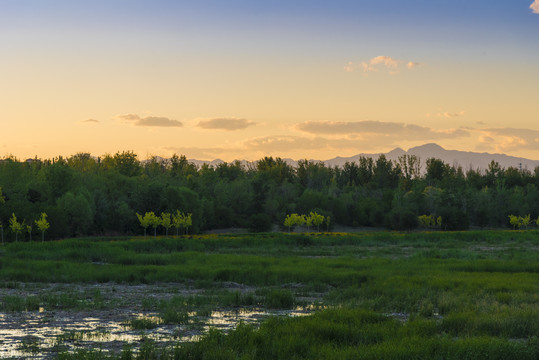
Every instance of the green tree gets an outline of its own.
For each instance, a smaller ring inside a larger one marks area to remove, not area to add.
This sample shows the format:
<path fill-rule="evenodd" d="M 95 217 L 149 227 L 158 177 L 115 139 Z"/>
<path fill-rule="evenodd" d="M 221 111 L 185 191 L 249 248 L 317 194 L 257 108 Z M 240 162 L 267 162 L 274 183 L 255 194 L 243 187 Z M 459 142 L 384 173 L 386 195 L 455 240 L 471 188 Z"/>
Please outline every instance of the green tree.
<path fill-rule="evenodd" d="M 172 219 L 173 227 L 176 228 L 176 235 L 180 234 L 179 233 L 179 231 L 184 224 L 184 216 L 178 209 L 175 214 L 172 215 Z"/>
<path fill-rule="evenodd" d="M 310 228 L 313 224 L 313 218 L 310 216 L 304 215 L 305 221 L 305 225 L 307 226 L 307 230 L 309 233 L 310 229 Z"/>
<path fill-rule="evenodd" d="M 518 226 L 518 229 L 525 228 L 527 228 L 531 222 L 531 216 L 529 213 L 527 216 L 523 217 L 522 216 L 510 215 L 508 216 L 509 218 L 510 223 L 513 227 L 515 230 Z"/>
<path fill-rule="evenodd" d="M 528 214 L 528 215 L 524 217 L 520 217 L 521 219 L 520 221 L 523 227 L 526 228 L 528 227 L 531 221 L 530 214 Z"/>
<path fill-rule="evenodd" d="M 42 243 L 44 240 L 44 235 L 45 231 L 49 229 L 50 225 L 48 221 L 47 220 L 47 214 L 43 212 L 42 214 L 41 212 L 41 218 L 35 221 L 35 223 L 38 228 L 42 233 Z"/>
<path fill-rule="evenodd" d="M 450 172 L 451 167 L 443 162 L 442 160 L 434 158 L 429 158 L 426 162 L 426 174 L 425 176 L 429 183 L 437 182 L 443 180 Z"/>
<path fill-rule="evenodd" d="M 68 236 L 81 236 L 87 234 L 91 229 L 94 223 L 94 210 L 93 208 L 95 205 L 92 200 L 90 194 L 86 189 L 76 194 L 71 191 L 66 192 L 57 202 L 57 208 L 60 215 L 66 222 L 66 228 Z"/>
<path fill-rule="evenodd" d="M 410 230 L 416 228 L 418 225 L 418 218 L 416 214 L 410 209 L 406 207 L 400 206 L 392 209 L 389 213 L 387 217 L 388 224 L 391 229 L 396 230 Z"/>
<path fill-rule="evenodd" d="M 418 225 L 423 228 L 431 228 L 434 224 L 434 219 L 432 215 L 425 215 L 425 214 L 418 217 Z"/>
<path fill-rule="evenodd" d="M 172 223 L 171 214 L 167 212 L 163 212 L 165 213 L 161 213 L 161 224 L 166 230 L 166 236 L 168 236 L 169 229 L 171 228 L 173 224 Z"/>
<path fill-rule="evenodd" d="M 31 243 L 32 241 L 32 231 L 33 229 L 31 225 L 27 225 L 26 227 L 26 231 L 29 235 L 29 239 Z"/>
<path fill-rule="evenodd" d="M 150 226 L 152 226 L 154 230 L 154 238 L 156 238 L 157 228 L 162 224 L 161 219 L 161 218 L 157 216 L 152 212 L 151 211 L 149 216 L 150 220 Z"/>
<path fill-rule="evenodd" d="M 18 222 L 16 216 L 13 212 L 12 216 L 9 221 L 11 230 L 16 234 L 16 243 L 18 240 L 18 234 L 24 230 L 24 222 L 22 223 Z"/>
<path fill-rule="evenodd" d="M 186 229 L 186 233 L 188 234 L 189 229 L 192 225 L 193 224 L 192 219 L 192 213 L 189 213 L 185 215 L 184 220 L 184 225 Z"/>
<path fill-rule="evenodd" d="M 144 228 L 144 237 L 146 237 L 146 233 L 147 229 L 152 223 L 152 215 L 154 216 L 156 215 L 152 212 L 146 212 L 144 216 L 141 215 L 137 213 L 136 214 L 141 226 Z"/>
<path fill-rule="evenodd" d="M 295 216 L 297 216 L 297 214 L 288 214 L 285 219 L 284 222 L 284 227 L 285 225 L 288 229 L 288 232 L 290 232 L 292 227 L 296 224 L 295 220 Z"/>
<path fill-rule="evenodd" d="M 325 222 L 327 229 L 328 233 L 329 231 L 329 229 L 331 224 L 331 220 L 330 216 L 328 216 L 325 218 Z"/>
<path fill-rule="evenodd" d="M 399 156 L 398 161 L 402 172 L 401 176 L 407 180 L 415 179 L 419 177 L 421 168 L 421 162 L 420 158 L 415 155 L 406 155 Z"/>
<path fill-rule="evenodd" d="M 520 228 L 520 224 L 519 217 L 514 215 L 508 215 L 510 224 L 513 226 L 513 229 L 517 229 L 515 228 L 518 227 Z"/>
<path fill-rule="evenodd" d="M 140 163 L 137 158 L 137 155 L 132 151 L 125 151 L 121 153 L 117 152 L 113 158 L 113 163 L 116 170 L 127 177 L 131 177 L 139 175 L 142 171 L 142 167 Z"/>
<path fill-rule="evenodd" d="M 296 218 L 296 224 L 301 227 L 302 225 L 303 227 L 306 223 L 306 216 L 304 215 L 297 215 Z"/>
<path fill-rule="evenodd" d="M 319 214 L 316 212 L 310 212 L 310 214 L 309 218 L 311 219 L 311 223 L 315 226 L 317 227 L 317 231 L 319 232 L 320 230 L 320 225 L 323 224 L 324 220 L 324 216 Z"/>

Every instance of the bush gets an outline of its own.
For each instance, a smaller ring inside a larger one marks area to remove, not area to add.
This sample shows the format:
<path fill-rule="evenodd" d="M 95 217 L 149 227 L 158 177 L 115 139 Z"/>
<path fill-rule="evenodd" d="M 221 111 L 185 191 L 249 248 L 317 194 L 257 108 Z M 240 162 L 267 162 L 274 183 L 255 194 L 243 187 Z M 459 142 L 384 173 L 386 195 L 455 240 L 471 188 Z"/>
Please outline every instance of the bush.
<path fill-rule="evenodd" d="M 391 229 L 396 230 L 410 230 L 414 229 L 418 227 L 418 218 L 416 214 L 410 210 L 402 209 L 393 209 L 389 215 L 389 225 Z"/>
<path fill-rule="evenodd" d="M 441 225 L 443 230 L 455 231 L 456 230 L 467 230 L 469 227 L 469 221 L 467 213 L 454 206 L 443 207 L 440 211 L 440 214 L 442 218 L 442 223 Z"/>
<path fill-rule="evenodd" d="M 266 214 L 262 213 L 258 213 L 251 216 L 249 220 L 249 231 L 254 232 L 267 232 L 271 230 L 272 226 L 271 218 Z"/>

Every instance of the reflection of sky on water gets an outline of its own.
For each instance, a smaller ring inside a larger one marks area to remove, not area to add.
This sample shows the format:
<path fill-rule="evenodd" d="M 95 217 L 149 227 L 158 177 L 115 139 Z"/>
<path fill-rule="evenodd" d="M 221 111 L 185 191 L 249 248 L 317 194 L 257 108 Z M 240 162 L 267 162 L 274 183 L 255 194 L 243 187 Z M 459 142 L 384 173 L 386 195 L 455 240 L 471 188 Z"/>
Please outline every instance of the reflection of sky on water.
<path fill-rule="evenodd" d="M 123 323 L 126 319 L 140 318 L 147 318 L 157 323 L 161 320 L 153 313 L 127 313 L 120 322 L 117 316 L 114 320 L 105 314 L 101 317 L 95 314 L 90 317 L 79 318 L 76 313 L 49 313 L 45 311 L 37 312 L 11 313 L 0 313 L 0 358 L 44 359 L 54 357 L 54 347 L 59 345 L 64 349 L 73 350 L 77 348 L 112 349 L 119 351 L 124 343 L 137 343 L 144 337 L 160 342 L 195 341 L 200 338 L 201 333 L 212 327 L 222 330 L 226 330 L 234 327 L 241 321 L 245 323 L 258 323 L 268 316 L 298 316 L 309 315 L 310 311 L 298 308 L 290 311 L 269 311 L 246 309 L 231 311 L 214 311 L 210 317 L 197 317 L 196 321 L 201 325 L 198 331 L 193 329 L 191 325 L 165 325 L 161 324 L 152 330 L 132 330 Z M 24 349 L 25 344 L 28 349 L 33 345 L 39 349 L 39 353 L 32 353 Z M 195 313 L 190 313 L 190 318 Z"/>

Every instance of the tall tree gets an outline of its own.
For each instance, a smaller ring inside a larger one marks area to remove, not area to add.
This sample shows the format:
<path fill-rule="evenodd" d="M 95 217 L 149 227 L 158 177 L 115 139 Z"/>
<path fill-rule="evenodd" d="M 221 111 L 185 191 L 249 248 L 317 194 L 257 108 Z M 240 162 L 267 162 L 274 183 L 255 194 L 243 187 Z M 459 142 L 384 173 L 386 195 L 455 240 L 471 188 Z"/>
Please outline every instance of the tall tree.
<path fill-rule="evenodd" d="M 42 243 L 44 240 L 44 233 L 49 229 L 50 225 L 48 221 L 47 220 L 47 214 L 43 212 L 41 215 L 40 219 L 36 220 L 35 223 L 40 231 L 42 232 Z"/>
<path fill-rule="evenodd" d="M 166 232 L 166 236 L 168 237 L 168 233 L 170 228 L 172 227 L 173 223 L 172 224 L 171 214 L 167 212 L 163 212 L 162 214 L 161 212 L 161 225 L 165 228 Z"/>
<path fill-rule="evenodd" d="M 140 175 L 142 170 L 142 166 L 141 165 L 137 158 L 137 155 L 132 151 L 126 151 L 122 152 L 118 152 L 113 156 L 114 164 L 115 168 L 122 174 L 129 177 Z"/>
<path fill-rule="evenodd" d="M 184 216 L 184 225 L 186 229 L 186 232 L 188 235 L 189 229 L 192 225 L 193 224 L 192 219 L 192 213 L 189 213 Z"/>
<path fill-rule="evenodd" d="M 150 212 L 150 226 L 152 226 L 154 230 L 154 238 L 156 238 L 157 229 L 162 223 L 161 218 L 157 216 L 152 212 Z"/>
<path fill-rule="evenodd" d="M 180 234 L 179 233 L 179 231 L 184 224 L 184 215 L 178 210 L 176 210 L 176 213 L 172 215 L 172 220 L 173 226 L 176 230 L 176 235 Z"/>
<path fill-rule="evenodd" d="M 22 223 L 18 222 L 17 219 L 16 215 L 13 213 L 11 218 L 10 219 L 10 226 L 11 230 L 15 233 L 16 237 L 16 242 L 18 242 L 18 234 L 24 230 L 24 222 Z"/>
<path fill-rule="evenodd" d="M 138 214 L 136 214 L 141 226 L 144 228 L 144 237 L 146 237 L 146 232 L 148 227 L 152 225 L 154 222 L 154 220 L 152 219 L 156 218 L 156 215 L 152 212 L 146 212 L 144 216 L 141 215 L 137 213 Z"/>

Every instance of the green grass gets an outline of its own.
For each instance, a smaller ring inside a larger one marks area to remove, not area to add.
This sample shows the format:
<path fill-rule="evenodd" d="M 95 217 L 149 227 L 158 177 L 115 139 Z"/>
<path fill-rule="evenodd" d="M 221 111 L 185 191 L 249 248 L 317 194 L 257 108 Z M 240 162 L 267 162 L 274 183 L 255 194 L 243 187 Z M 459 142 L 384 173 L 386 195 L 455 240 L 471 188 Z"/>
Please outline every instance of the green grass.
<path fill-rule="evenodd" d="M 539 339 L 535 337 L 521 340 L 499 337 L 490 337 L 482 334 L 456 337 L 452 334 L 446 333 L 443 322 L 427 319 L 416 319 L 403 323 L 390 317 L 369 311 L 345 308 L 321 311 L 310 317 L 294 318 L 270 318 L 257 329 L 249 325 L 241 324 L 226 335 L 216 330 L 211 330 L 200 341 L 163 348 L 150 341 L 146 341 L 137 355 L 128 350 L 112 358 L 119 359 L 129 358 L 138 359 L 260 359 L 386 359 L 466 359 L 535 360 L 539 354 Z M 81 352 L 74 354 L 62 354 L 61 359 L 93 359 L 95 355 L 87 352 Z"/>
<path fill-rule="evenodd" d="M 6 312 L 27 311 L 37 311 L 41 307 L 47 310 L 92 310 L 115 307 L 118 303 L 114 301 L 106 301 L 101 293 L 98 289 L 91 291 L 76 291 L 72 289 L 59 290 L 39 291 L 39 294 L 23 296 L 15 295 L 9 295 L 0 300 L 0 311 Z"/>
<path fill-rule="evenodd" d="M 300 304 L 299 297 L 309 298 L 331 308 L 302 319 L 270 319 L 258 329 L 243 325 L 227 335 L 212 331 L 198 343 L 163 349 L 160 344 L 145 343 L 147 353 L 158 358 L 229 359 L 423 359 L 534 359 L 538 357 L 539 315 L 539 231 L 472 231 L 468 232 L 441 232 L 333 234 L 241 234 L 161 238 L 71 239 L 54 242 L 6 244 L 0 258 L 0 288 L 17 289 L 20 283 L 91 283 L 110 282 L 136 284 L 148 284 L 168 282 L 206 289 L 197 295 L 173 297 L 158 301 L 141 298 L 142 308 L 156 312 L 164 324 L 187 324 L 191 311 L 203 317 L 220 308 L 237 308 L 255 306 L 277 309 L 290 309 Z M 5 296 L 0 300 L 0 311 L 35 311 L 37 306 L 69 309 L 113 307 L 100 293 L 66 293 L 46 292 L 24 298 Z M 239 292 L 225 289 L 230 282 L 247 285 L 256 290 Z M 118 356 L 140 358 L 141 354 L 126 350 Z M 92 352 L 78 354 L 80 358 L 98 356 Z M 138 323 L 131 326 L 144 328 L 147 324 Z"/>

